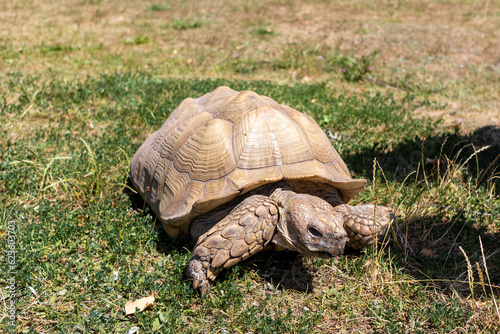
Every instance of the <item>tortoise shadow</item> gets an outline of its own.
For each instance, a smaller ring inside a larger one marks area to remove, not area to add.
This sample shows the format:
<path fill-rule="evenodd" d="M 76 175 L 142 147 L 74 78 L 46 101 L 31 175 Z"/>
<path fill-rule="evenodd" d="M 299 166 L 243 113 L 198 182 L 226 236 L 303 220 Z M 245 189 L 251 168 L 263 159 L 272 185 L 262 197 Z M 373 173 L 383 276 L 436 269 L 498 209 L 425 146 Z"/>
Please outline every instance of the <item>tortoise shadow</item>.
<path fill-rule="evenodd" d="M 394 256 L 393 260 L 398 267 L 403 268 L 417 281 L 426 282 L 439 288 L 442 292 L 451 295 L 459 294 L 469 297 L 473 295 L 489 295 L 498 296 L 500 292 L 500 250 L 498 246 L 500 239 L 500 233 L 487 231 L 485 226 L 479 226 L 474 219 L 468 218 L 466 213 L 460 211 L 451 216 L 443 211 L 436 214 L 411 218 L 398 224 L 395 228 L 393 239 L 390 244 L 391 252 Z M 474 283 L 474 291 L 470 291 L 470 274 Z"/>
<path fill-rule="evenodd" d="M 465 163 L 463 167 L 468 171 L 470 175 L 478 176 L 478 183 L 495 182 L 497 196 L 500 191 L 500 180 L 497 176 L 500 172 L 500 126 L 488 125 L 477 129 L 469 134 L 459 134 L 458 129 L 453 133 L 448 133 L 422 138 L 416 137 L 412 140 L 402 142 L 389 151 L 376 143 L 366 150 L 342 157 L 349 168 L 369 179 L 373 177 L 373 162 L 376 158 L 387 177 L 401 182 L 411 173 L 423 165 L 430 170 L 439 161 L 443 162 L 445 156 L 456 163 L 461 164 Z"/>
<path fill-rule="evenodd" d="M 307 293 L 313 292 L 313 284 L 314 274 L 316 270 L 313 266 L 308 265 L 306 261 L 303 261 L 303 256 L 295 251 L 279 251 L 281 252 L 269 251 L 262 252 L 256 255 L 254 260 L 249 259 L 252 265 L 258 264 L 256 271 L 257 275 L 263 279 L 272 286 L 274 290 L 292 290 Z"/>
<path fill-rule="evenodd" d="M 154 223 L 149 227 L 151 232 L 155 232 L 157 236 L 156 243 L 156 250 L 164 255 L 170 254 L 174 251 L 181 253 L 185 253 L 194 246 L 193 242 L 189 240 L 174 239 L 167 235 L 162 226 L 158 221 L 156 215 L 150 207 L 148 203 L 146 203 L 139 193 L 135 191 L 130 177 L 128 177 L 123 191 L 125 195 L 127 195 L 130 201 L 130 208 L 135 211 L 145 216 L 151 216 L 152 220 Z"/>
<path fill-rule="evenodd" d="M 442 207 L 431 215 L 409 217 L 395 225 L 399 235 L 390 244 L 391 250 L 398 267 L 407 269 L 407 272 L 417 280 L 430 281 L 441 289 L 453 294 L 457 291 L 470 297 L 468 261 L 470 265 L 473 279 L 476 283 L 489 278 L 496 294 L 500 292 L 500 265 L 499 246 L 500 241 L 499 222 L 485 226 L 483 217 L 494 215 L 498 218 L 498 212 L 494 207 L 486 208 L 484 212 L 461 211 L 457 208 Z M 349 169 L 369 179 L 373 178 L 373 161 L 376 159 L 388 180 L 393 180 L 404 184 L 418 183 L 427 177 L 426 181 L 440 173 L 442 177 L 452 166 L 460 166 L 464 172 L 464 179 L 468 175 L 477 181 L 477 185 L 487 185 L 493 196 L 500 196 L 500 126 L 489 125 L 477 129 L 469 134 L 461 134 L 457 131 L 423 138 L 417 137 L 399 144 L 389 151 L 384 147 L 379 147 L 376 143 L 363 151 L 343 157 Z M 476 284 L 474 293 L 492 294 L 489 288 Z M 423 165 L 426 173 L 417 173 L 418 177 L 407 179 L 407 175 L 422 169 Z M 487 274 L 484 261 L 487 265 Z"/>

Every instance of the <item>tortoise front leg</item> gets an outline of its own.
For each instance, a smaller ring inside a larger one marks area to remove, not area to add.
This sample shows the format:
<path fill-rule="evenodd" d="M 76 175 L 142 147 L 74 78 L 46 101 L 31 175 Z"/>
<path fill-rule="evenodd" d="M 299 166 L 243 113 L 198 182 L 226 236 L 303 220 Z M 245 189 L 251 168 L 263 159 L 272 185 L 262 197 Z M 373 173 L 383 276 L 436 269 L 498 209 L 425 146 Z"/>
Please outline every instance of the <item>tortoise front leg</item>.
<path fill-rule="evenodd" d="M 395 215 L 391 209 L 383 206 L 375 206 L 372 204 L 367 204 L 355 206 L 351 206 L 346 204 L 335 206 L 334 210 L 342 213 L 344 221 L 344 228 L 348 235 L 348 240 L 346 244 L 349 247 L 358 250 L 370 245 L 376 240 L 381 243 L 386 237 L 385 235 L 390 225 L 395 222 L 396 218 Z"/>
<path fill-rule="evenodd" d="M 239 204 L 223 219 L 199 238 L 187 267 L 187 276 L 193 279 L 193 288 L 198 289 L 203 294 L 210 293 L 211 283 L 223 268 L 228 268 L 262 250 L 272 239 L 279 217 L 278 205 L 268 197 L 259 195 L 249 197 Z"/>

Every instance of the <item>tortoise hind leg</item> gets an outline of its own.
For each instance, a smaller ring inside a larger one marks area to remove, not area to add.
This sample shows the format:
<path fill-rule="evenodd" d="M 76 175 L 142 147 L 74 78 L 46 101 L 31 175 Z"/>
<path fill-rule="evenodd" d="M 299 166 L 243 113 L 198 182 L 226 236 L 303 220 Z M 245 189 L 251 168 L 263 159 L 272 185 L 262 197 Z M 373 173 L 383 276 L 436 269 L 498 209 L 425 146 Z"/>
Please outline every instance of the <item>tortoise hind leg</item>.
<path fill-rule="evenodd" d="M 193 288 L 198 289 L 203 295 L 210 292 L 211 283 L 223 268 L 228 268 L 262 250 L 270 241 L 273 237 L 278 220 L 278 207 L 269 197 L 258 195 L 249 197 L 239 204 L 224 218 L 199 238 L 187 267 L 187 276 L 193 279 Z"/>
<path fill-rule="evenodd" d="M 340 211 L 344 218 L 344 228 L 348 235 L 347 246 L 354 249 L 360 249 L 373 244 L 374 240 L 382 243 L 386 238 L 387 231 L 391 224 L 397 220 L 392 210 L 386 207 L 369 204 L 354 206 L 344 204 L 335 207 L 334 209 Z"/>

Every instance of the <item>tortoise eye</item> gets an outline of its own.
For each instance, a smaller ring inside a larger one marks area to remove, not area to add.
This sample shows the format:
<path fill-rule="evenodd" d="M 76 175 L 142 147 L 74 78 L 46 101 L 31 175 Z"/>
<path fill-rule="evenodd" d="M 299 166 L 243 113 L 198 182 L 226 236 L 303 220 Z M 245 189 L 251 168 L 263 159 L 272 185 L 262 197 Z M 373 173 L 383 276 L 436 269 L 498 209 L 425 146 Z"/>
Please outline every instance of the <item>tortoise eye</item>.
<path fill-rule="evenodd" d="M 323 235 L 323 233 L 318 230 L 318 229 L 313 226 L 308 226 L 308 229 L 309 233 L 315 237 L 322 237 Z"/>

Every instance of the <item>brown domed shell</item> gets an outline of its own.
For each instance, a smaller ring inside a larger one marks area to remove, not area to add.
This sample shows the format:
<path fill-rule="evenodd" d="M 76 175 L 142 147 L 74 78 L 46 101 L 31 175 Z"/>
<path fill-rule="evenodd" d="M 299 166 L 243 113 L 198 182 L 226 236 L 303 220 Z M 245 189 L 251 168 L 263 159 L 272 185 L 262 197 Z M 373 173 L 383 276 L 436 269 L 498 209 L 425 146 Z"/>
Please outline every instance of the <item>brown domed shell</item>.
<path fill-rule="evenodd" d="M 305 179 L 330 184 L 340 190 L 343 200 L 347 201 L 365 188 L 366 181 L 362 179 L 352 179 L 344 163 L 319 126 L 311 117 L 251 91 L 238 92 L 226 87 L 219 87 L 214 91 L 197 99 L 187 98 L 172 113 L 160 129 L 148 138 L 133 157 L 130 164 L 130 177 L 135 187 L 157 215 L 169 236 L 188 235 L 189 223 L 193 218 L 233 199 L 237 196 L 265 184 L 285 179 Z"/>

